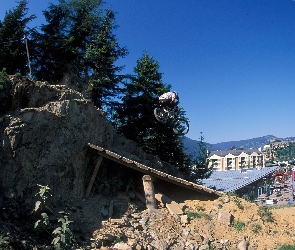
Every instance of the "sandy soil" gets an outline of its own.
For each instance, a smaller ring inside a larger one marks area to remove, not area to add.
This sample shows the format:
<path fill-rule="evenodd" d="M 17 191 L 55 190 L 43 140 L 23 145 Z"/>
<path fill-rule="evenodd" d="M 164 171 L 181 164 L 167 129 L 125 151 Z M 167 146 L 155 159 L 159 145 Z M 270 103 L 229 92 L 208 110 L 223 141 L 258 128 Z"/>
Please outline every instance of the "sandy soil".
<path fill-rule="evenodd" d="M 272 210 L 276 213 L 280 215 L 288 215 L 295 216 L 295 211 L 295 207 L 282 207 L 284 208 L 276 209 Z M 294 218 L 294 224 L 295 222 L 295 217 Z"/>
<path fill-rule="evenodd" d="M 295 207 L 284 207 L 277 209 L 271 209 L 269 210 L 273 217 L 273 222 L 264 221 L 259 214 L 259 210 L 260 206 L 254 203 L 248 202 L 242 199 L 239 199 L 244 209 L 239 209 L 231 196 L 231 202 L 223 204 L 223 209 L 230 211 L 234 218 L 234 221 L 237 221 L 245 223 L 245 228 L 238 232 L 233 226 L 227 227 L 217 224 L 215 226 L 215 237 L 221 239 L 227 239 L 232 242 L 236 242 L 242 238 L 246 238 L 250 244 L 250 249 L 264 250 L 275 249 L 283 245 L 295 245 Z M 212 211 L 215 201 L 209 201 L 203 202 L 193 200 L 195 201 L 186 201 L 186 203 L 190 208 L 204 207 L 207 212 Z"/>

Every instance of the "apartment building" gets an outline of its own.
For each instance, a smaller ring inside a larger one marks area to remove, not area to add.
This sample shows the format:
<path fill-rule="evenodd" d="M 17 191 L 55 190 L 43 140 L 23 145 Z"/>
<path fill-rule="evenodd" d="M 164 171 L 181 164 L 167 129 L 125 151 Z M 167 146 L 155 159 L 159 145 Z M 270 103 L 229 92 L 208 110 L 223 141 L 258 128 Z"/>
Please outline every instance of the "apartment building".
<path fill-rule="evenodd" d="M 265 157 L 263 153 L 261 151 L 252 149 L 244 150 L 236 149 L 234 150 L 226 150 L 214 151 L 210 153 L 208 158 L 209 160 L 209 167 L 213 166 L 213 170 L 216 171 L 239 170 L 244 169 L 260 169 L 265 167 Z"/>

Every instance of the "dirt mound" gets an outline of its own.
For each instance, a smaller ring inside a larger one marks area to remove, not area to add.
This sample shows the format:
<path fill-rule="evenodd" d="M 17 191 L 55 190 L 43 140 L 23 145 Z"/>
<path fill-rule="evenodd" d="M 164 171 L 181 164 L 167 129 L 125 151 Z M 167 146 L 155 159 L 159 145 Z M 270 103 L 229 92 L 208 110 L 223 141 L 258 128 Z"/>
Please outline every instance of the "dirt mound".
<path fill-rule="evenodd" d="M 46 83 L 12 78 L 10 111 L 0 117 L 0 160 L 1 164 L 0 179 L 0 249 L 50 249 L 48 246 L 52 240 L 52 231 L 59 226 L 56 220 L 67 213 L 71 222 L 70 229 L 74 233 L 79 249 L 98 249 L 104 246 L 115 249 L 264 249 L 274 249 L 284 244 L 294 244 L 294 214 L 282 214 L 277 211 L 265 209 L 257 205 L 238 198 L 225 196 L 220 198 L 206 197 L 206 194 L 189 195 L 188 191 L 175 186 L 162 185 L 167 187 L 164 193 L 180 204 L 183 214 L 171 214 L 164 204 L 158 202 L 158 209 L 153 211 L 145 210 L 145 204 L 130 192 L 105 192 L 120 184 L 117 178 L 111 183 L 107 180 L 95 190 L 102 190 L 93 194 L 88 198 L 84 198 L 85 191 L 89 183 L 97 157 L 97 153 L 88 149 L 88 143 L 92 143 L 164 172 L 177 174 L 177 170 L 168 164 L 161 162 L 157 156 L 148 155 L 133 142 L 116 133 L 111 124 L 107 122 L 102 111 L 98 109 L 79 93 L 63 86 L 52 86 Z M 37 184 L 50 186 L 53 196 L 45 210 L 51 223 L 50 228 L 34 229 L 34 224 L 41 216 L 32 212 L 36 202 Z M 137 173 L 124 170 L 129 175 L 140 179 Z M 109 163 L 108 168 L 113 167 L 114 163 Z"/>
<path fill-rule="evenodd" d="M 293 245 L 295 238 L 294 230 L 295 208 L 288 208 L 293 210 L 293 214 L 283 215 L 279 212 L 283 209 L 277 210 L 259 206 L 236 197 L 229 197 L 225 196 L 213 201 L 186 200 L 182 208 L 185 215 L 173 215 L 165 208 L 160 206 L 159 209 L 151 212 L 146 210 L 140 213 L 134 212 L 129 204 L 129 208 L 121 219 L 111 219 L 102 222 L 102 227 L 94 231 L 92 247 L 110 246 L 119 249 L 255 249 L 259 250 L 270 249 L 276 249 L 281 246 L 286 245 Z"/>
<path fill-rule="evenodd" d="M 290 207 L 275 209 L 266 208 L 239 198 L 226 196 L 213 200 L 187 200 L 179 206 L 185 212 L 181 215 L 171 214 L 164 204 L 158 203 L 158 209 L 152 211 L 146 210 L 144 204 L 129 193 L 122 192 L 110 197 L 97 195 L 86 199 L 69 200 L 59 207 L 54 207 L 50 216 L 52 222 L 57 219 L 60 210 L 69 211 L 69 218 L 72 222 L 70 227 L 76 238 L 79 249 L 203 249 L 242 249 L 255 250 L 275 249 L 284 245 L 294 245 L 295 235 L 295 207 Z M 50 234 L 58 224 L 53 224 L 51 228 L 47 230 L 48 234 L 43 231 L 33 229 L 34 222 L 37 218 L 27 209 L 22 208 L 9 200 L 10 204 L 2 202 L 0 243 L 1 249 L 30 249 L 34 246 L 38 246 L 38 249 L 47 249 L 51 239 Z M 109 210 L 111 202 L 113 206 L 113 213 L 109 218 Z M 40 236 L 44 238 L 42 243 Z"/>
<path fill-rule="evenodd" d="M 147 154 L 134 142 L 126 139 L 123 135 L 117 134 L 111 123 L 107 121 L 103 111 L 95 107 L 91 101 L 83 97 L 80 93 L 61 85 L 50 85 L 45 82 L 36 82 L 21 78 L 11 77 L 11 105 L 8 112 L 0 117 L 0 160 L 1 164 L 0 179 L 0 190 L 7 197 L 26 197 L 29 203 L 36 192 L 37 184 L 49 185 L 53 193 L 54 199 L 67 199 L 71 197 L 83 197 L 93 171 L 93 167 L 97 153 L 89 148 L 88 143 L 103 147 L 113 152 L 118 153 L 138 162 L 174 175 L 181 174 L 174 167 L 167 163 L 160 161 L 159 157 Z"/>

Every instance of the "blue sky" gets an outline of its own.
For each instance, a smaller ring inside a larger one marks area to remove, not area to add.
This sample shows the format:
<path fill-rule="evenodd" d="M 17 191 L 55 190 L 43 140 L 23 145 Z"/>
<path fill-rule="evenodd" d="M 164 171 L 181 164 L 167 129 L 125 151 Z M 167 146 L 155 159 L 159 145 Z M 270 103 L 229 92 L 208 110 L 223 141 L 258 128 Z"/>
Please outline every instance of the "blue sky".
<path fill-rule="evenodd" d="M 119 44 L 128 48 L 130 54 L 125 58 L 119 61 L 120 65 L 125 65 L 124 73 L 132 73 L 137 61 L 145 51 L 160 63 L 160 71 L 163 75 L 163 82 L 172 85 L 172 90 L 178 91 L 180 98 L 180 106 L 186 110 L 186 114 L 190 121 L 190 131 L 186 136 L 197 141 L 202 131 L 206 142 L 213 143 L 247 139 L 268 135 L 273 135 L 279 137 L 295 136 L 294 94 L 295 86 L 295 0 L 188 0 L 184 1 L 164 0 L 107 0 L 105 6 L 117 11 L 116 20 L 119 27 L 116 31 Z M 29 0 L 29 14 L 35 14 L 39 18 L 32 24 L 37 25 L 45 22 L 41 11 L 47 8 L 49 2 L 58 3 L 57 0 L 47 1 Z M 0 19 L 3 20 L 5 11 L 17 5 L 15 1 L 7 0 L 1 2 Z"/>

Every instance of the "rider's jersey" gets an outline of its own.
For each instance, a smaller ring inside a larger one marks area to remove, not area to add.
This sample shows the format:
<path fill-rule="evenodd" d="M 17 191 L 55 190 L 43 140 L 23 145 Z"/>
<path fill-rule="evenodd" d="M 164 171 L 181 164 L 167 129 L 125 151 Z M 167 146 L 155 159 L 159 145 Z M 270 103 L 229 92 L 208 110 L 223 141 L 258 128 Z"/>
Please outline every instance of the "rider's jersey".
<path fill-rule="evenodd" d="M 159 100 L 171 100 L 171 99 L 176 97 L 176 94 L 173 92 L 167 92 L 163 94 L 159 97 Z"/>

